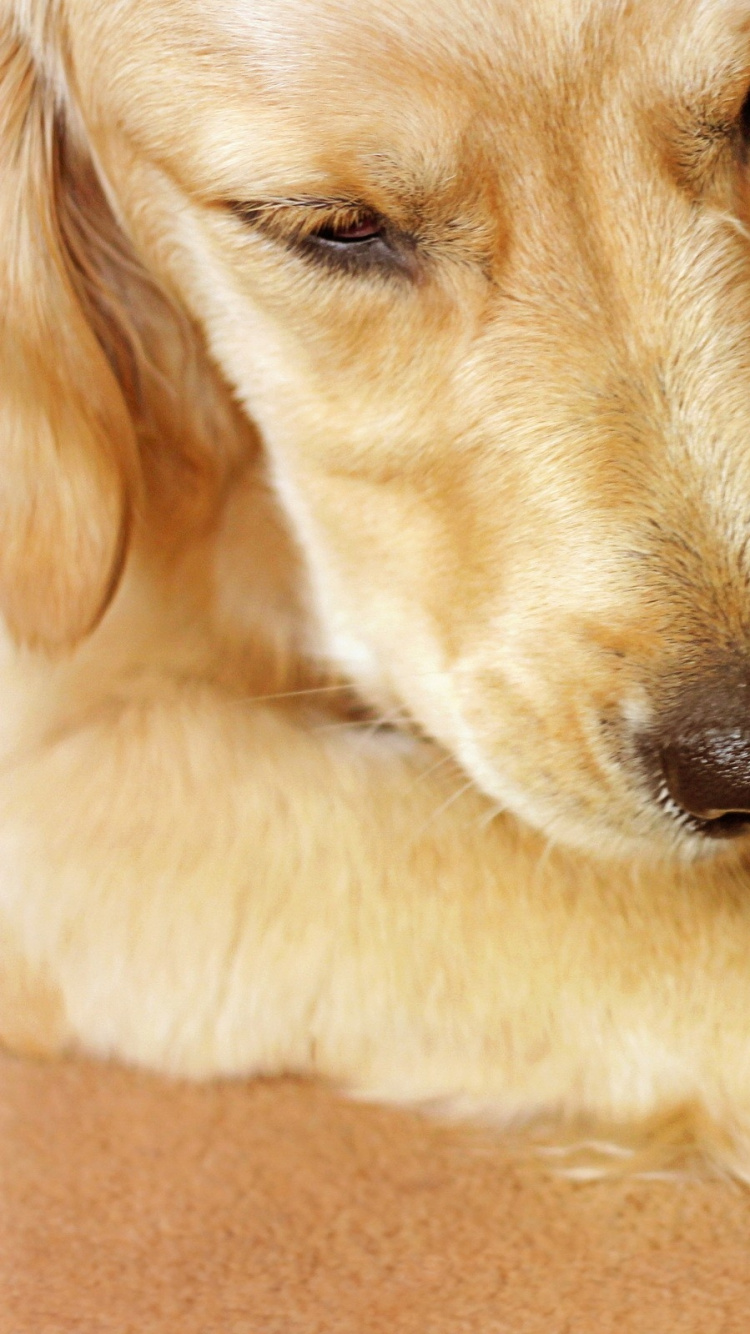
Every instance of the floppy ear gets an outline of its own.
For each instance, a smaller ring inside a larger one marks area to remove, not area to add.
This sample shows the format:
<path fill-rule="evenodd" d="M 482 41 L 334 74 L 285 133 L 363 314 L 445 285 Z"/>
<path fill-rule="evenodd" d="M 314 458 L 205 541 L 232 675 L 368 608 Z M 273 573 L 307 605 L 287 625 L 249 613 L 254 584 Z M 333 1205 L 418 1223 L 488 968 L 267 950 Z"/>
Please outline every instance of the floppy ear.
<path fill-rule="evenodd" d="M 125 555 L 136 466 L 136 444 L 132 422 L 117 378 L 82 306 L 80 265 L 64 219 L 67 165 L 63 126 L 52 93 L 22 42 L 0 21 L 0 607 L 17 641 L 50 648 L 73 644 L 96 624 L 115 590 Z"/>

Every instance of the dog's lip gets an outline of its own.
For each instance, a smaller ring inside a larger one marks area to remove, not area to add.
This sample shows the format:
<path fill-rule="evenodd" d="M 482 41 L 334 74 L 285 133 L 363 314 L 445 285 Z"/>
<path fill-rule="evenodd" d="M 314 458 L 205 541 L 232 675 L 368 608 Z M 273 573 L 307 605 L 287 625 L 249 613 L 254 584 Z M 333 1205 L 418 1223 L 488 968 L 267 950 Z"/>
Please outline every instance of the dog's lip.
<path fill-rule="evenodd" d="M 694 833 L 715 840 L 725 840 L 734 838 L 746 832 L 750 832 L 750 814 L 742 812 L 728 812 L 714 818 L 706 820 L 688 815 L 688 822 L 684 827 L 688 828 Z"/>
<path fill-rule="evenodd" d="M 716 840 L 733 838 L 746 831 L 750 832 L 750 813 L 738 811 L 718 812 L 714 815 L 703 817 L 696 816 L 675 802 L 668 789 L 666 782 L 662 781 L 656 793 L 656 801 L 661 811 L 685 832 Z"/>

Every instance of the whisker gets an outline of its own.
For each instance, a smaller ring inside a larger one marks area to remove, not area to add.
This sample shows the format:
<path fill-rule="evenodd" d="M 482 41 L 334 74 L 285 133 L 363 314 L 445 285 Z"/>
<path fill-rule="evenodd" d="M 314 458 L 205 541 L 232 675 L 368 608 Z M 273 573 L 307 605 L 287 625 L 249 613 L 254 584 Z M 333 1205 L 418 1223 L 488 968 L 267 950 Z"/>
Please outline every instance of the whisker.
<path fill-rule="evenodd" d="M 460 771 L 460 767 L 454 756 L 447 754 L 421 772 L 414 778 L 413 783 L 415 786 L 436 773 L 448 764 L 453 764 L 456 769 Z"/>
<path fill-rule="evenodd" d="M 358 720 L 354 719 L 350 719 L 333 723 L 314 726 L 309 730 L 314 734 L 334 732 L 344 730 L 362 730 L 373 727 L 373 725 L 380 726 L 385 725 L 383 721 L 370 719 Z"/>
<path fill-rule="evenodd" d="M 370 730 L 374 732 L 381 728 L 394 728 L 399 720 L 386 717 L 381 718 L 353 719 L 315 726 L 311 730 L 314 734 L 345 730 L 359 731 Z"/>
<path fill-rule="evenodd" d="M 297 698 L 320 694 L 339 692 L 343 694 L 348 693 L 358 697 L 362 696 L 362 689 L 355 680 L 340 680 L 338 683 L 287 691 L 265 694 L 241 696 L 242 701 L 246 703 L 255 702 L 263 703 L 286 699 Z M 414 679 L 444 679 L 444 674 L 437 670 L 429 669 L 411 669 L 410 676 Z M 325 676 L 325 664 L 321 663 L 320 675 Z M 331 668 L 335 670 L 335 664 L 330 664 Z"/>
<path fill-rule="evenodd" d="M 471 789 L 477 790 L 473 779 L 468 779 L 465 783 L 439 806 L 416 832 L 414 836 L 415 840 L 421 837 L 426 830 L 457 801 Z"/>
<path fill-rule="evenodd" d="M 409 713 L 400 706 L 396 706 L 390 713 L 376 714 L 360 719 L 353 718 L 345 719 L 330 723 L 323 723 L 311 729 L 313 733 L 320 734 L 333 732 L 348 731 L 367 738 L 373 736 L 380 730 L 401 731 L 405 735 L 405 726 L 412 723 Z"/>
<path fill-rule="evenodd" d="M 477 823 L 478 827 L 483 831 L 490 826 L 496 818 L 505 813 L 506 808 L 501 804 L 493 802 L 488 812 L 478 818 Z"/>
<path fill-rule="evenodd" d="M 459 766 L 454 756 L 450 754 L 446 754 L 426 769 L 420 772 L 414 781 L 419 783 L 433 775 L 448 764 L 452 764 L 459 770 Z"/>
<path fill-rule="evenodd" d="M 299 698 L 326 693 L 356 693 L 354 687 L 345 683 L 315 687 L 296 690 L 242 697 L 243 703 L 262 703 L 275 701 L 283 699 Z"/>
<path fill-rule="evenodd" d="M 551 836 L 545 836 L 543 846 L 536 860 L 533 881 L 534 889 L 537 890 L 544 881 L 548 864 L 556 849 L 556 844 Z"/>

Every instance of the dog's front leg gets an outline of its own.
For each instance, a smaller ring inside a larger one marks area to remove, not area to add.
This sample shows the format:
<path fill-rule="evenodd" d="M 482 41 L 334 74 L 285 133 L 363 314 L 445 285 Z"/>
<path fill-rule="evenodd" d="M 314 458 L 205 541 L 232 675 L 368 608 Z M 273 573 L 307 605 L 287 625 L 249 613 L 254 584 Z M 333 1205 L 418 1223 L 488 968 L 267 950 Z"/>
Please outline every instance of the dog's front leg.
<path fill-rule="evenodd" d="M 428 747 L 402 737 L 305 726 L 285 713 L 186 682 L 111 708 L 6 767 L 0 785 L 0 1037 L 16 1049 L 39 1052 L 69 1047 L 191 1076 L 290 1072 L 321 1074 L 364 1094 L 406 1101 L 440 1100 L 499 1119 L 558 1114 L 621 1127 L 690 1107 L 707 1145 L 733 1168 L 750 1172 L 750 916 L 743 863 L 674 868 L 605 864 L 545 844 L 511 818 L 488 819 L 488 805 L 473 791 L 457 796 L 463 780 Z"/>
<path fill-rule="evenodd" d="M 471 855 L 454 834 L 464 828 L 475 843 L 485 805 L 475 793 L 461 799 L 461 819 L 440 810 L 464 780 L 436 774 L 419 777 L 436 759 L 431 749 L 400 737 L 306 727 L 277 709 L 231 697 L 208 686 L 168 683 L 148 697 L 98 707 L 95 716 L 5 765 L 0 792 L 0 1038 L 16 1049 L 38 1051 L 68 1046 L 192 1075 L 314 1069 L 364 1084 L 380 1021 L 384 1048 L 394 1021 L 408 1027 L 403 986 L 409 958 L 394 959 L 394 934 L 412 929 L 400 917 L 418 894 L 460 890 L 460 881 L 471 876 Z M 452 866 L 438 865 L 453 838 Z"/>

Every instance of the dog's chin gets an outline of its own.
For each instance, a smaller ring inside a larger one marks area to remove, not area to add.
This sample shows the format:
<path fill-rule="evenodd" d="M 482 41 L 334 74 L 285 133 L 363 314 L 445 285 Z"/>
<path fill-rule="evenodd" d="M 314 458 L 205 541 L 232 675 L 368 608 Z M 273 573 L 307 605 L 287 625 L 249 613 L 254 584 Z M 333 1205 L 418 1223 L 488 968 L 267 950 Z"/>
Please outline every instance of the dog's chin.
<path fill-rule="evenodd" d="M 602 819 L 601 823 L 573 826 L 568 822 L 560 830 L 559 841 L 577 852 L 583 852 L 602 860 L 626 861 L 642 865 L 673 864 L 680 865 L 737 860 L 748 847 L 748 836 L 722 840 L 700 833 L 673 827 L 658 818 L 634 822 L 629 826 Z"/>
<path fill-rule="evenodd" d="M 498 818 L 510 819 L 542 836 L 546 847 L 555 846 L 602 860 L 648 864 L 669 863 L 686 865 L 720 860 L 738 860 L 750 849 L 750 825 L 740 813 L 724 822 L 700 820 L 683 811 L 667 810 L 635 788 L 630 800 L 611 801 L 605 791 L 576 791 L 562 779 L 553 791 L 541 795 L 508 778 L 500 767 L 477 756 L 453 753 L 470 779 L 491 803 L 487 819 Z"/>
<path fill-rule="evenodd" d="M 746 853 L 750 844 L 750 830 L 722 837 L 694 826 L 665 819 L 660 812 L 646 812 L 629 820 L 617 818 L 603 811 L 599 817 L 586 820 L 576 820 L 563 815 L 557 818 L 552 814 L 537 823 L 537 828 L 559 844 L 604 860 L 628 861 L 641 864 L 671 863 L 685 865 L 705 862 L 738 860 Z"/>
<path fill-rule="evenodd" d="M 498 819 L 501 812 L 543 836 L 545 846 L 553 846 L 600 860 L 652 865 L 668 863 L 686 865 L 705 862 L 738 860 L 750 849 L 750 829 L 737 836 L 722 838 L 666 820 L 659 813 L 645 812 L 629 820 L 603 810 L 596 815 L 575 818 L 562 802 L 560 810 L 545 802 L 542 807 L 530 800 L 514 806 L 497 804 Z"/>

